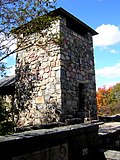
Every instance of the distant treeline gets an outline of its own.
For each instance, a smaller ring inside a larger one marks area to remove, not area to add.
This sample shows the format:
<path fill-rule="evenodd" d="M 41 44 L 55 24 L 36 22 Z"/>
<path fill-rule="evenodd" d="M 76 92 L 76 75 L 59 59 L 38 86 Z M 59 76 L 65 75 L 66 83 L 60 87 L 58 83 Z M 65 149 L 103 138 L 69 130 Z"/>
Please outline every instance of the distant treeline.
<path fill-rule="evenodd" d="M 98 111 L 98 115 L 107 115 L 120 114 L 120 83 L 117 83 L 117 84 L 111 87 L 107 88 L 104 85 L 102 88 L 98 88 L 98 90 L 96 94 L 97 102 Z"/>

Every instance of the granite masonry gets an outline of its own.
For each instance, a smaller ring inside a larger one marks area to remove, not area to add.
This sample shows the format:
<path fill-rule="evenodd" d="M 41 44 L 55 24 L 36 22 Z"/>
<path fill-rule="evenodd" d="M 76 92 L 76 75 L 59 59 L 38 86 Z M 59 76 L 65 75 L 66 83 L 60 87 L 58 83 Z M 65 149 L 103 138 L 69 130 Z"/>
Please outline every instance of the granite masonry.
<path fill-rule="evenodd" d="M 93 49 L 92 36 L 97 34 L 94 30 L 66 11 L 61 8 L 59 8 L 52 12 L 54 16 L 58 16 L 61 17 L 52 24 L 51 31 L 54 35 L 58 35 L 60 43 L 56 43 L 52 41 L 45 45 L 44 44 L 44 39 L 41 38 L 43 43 L 43 47 L 39 47 L 35 42 L 34 46 L 28 48 L 22 51 L 17 53 L 16 73 L 17 79 L 15 84 L 16 96 L 16 106 L 19 110 L 20 114 L 19 115 L 18 125 L 23 126 L 39 124 L 43 124 L 55 122 L 64 122 L 71 119 L 78 119 L 82 121 L 85 118 L 96 119 L 97 115 L 96 104 L 96 92 L 94 62 Z M 36 34 L 38 39 L 40 39 L 40 35 L 38 33 L 33 33 L 35 34 L 29 35 L 29 41 Z"/>

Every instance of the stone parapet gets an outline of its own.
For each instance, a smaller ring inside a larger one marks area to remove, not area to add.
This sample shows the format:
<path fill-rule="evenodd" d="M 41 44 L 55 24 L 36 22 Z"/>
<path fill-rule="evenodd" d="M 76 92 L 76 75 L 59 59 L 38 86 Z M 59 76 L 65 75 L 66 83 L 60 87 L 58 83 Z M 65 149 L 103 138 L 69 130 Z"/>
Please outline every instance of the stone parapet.
<path fill-rule="evenodd" d="M 94 157 L 96 152 L 95 151 L 97 147 L 98 141 L 98 125 L 96 124 L 81 124 L 77 125 L 71 125 L 59 127 L 57 127 L 50 129 L 45 129 L 28 131 L 21 133 L 11 135 L 7 136 L 1 136 L 0 139 L 1 157 L 6 160 L 18 160 L 22 159 L 29 160 L 35 159 L 33 160 L 51 160 L 49 159 L 56 160 L 77 160 L 81 159 L 88 160 L 93 154 L 94 152 Z M 5 154 L 6 152 L 7 150 L 7 154 Z"/>
<path fill-rule="evenodd" d="M 101 125 L 100 124 L 99 131 L 99 144 L 100 148 L 104 149 L 105 150 L 119 150 L 120 152 L 120 122 L 107 122 L 109 123 L 105 123 Z"/>

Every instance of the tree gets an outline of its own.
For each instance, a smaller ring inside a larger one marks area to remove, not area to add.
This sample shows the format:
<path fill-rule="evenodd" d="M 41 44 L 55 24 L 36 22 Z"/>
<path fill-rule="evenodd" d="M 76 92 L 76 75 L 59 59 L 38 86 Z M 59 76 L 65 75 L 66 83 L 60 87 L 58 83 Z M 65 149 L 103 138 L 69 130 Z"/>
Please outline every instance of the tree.
<path fill-rule="evenodd" d="M 23 44 L 24 40 L 26 43 L 27 36 L 25 36 L 39 31 L 41 37 L 43 37 L 47 34 L 48 30 L 45 28 L 48 28 L 51 24 L 51 20 L 52 22 L 54 18 L 49 14 L 47 13 L 52 9 L 54 9 L 56 4 L 56 0 L 24 0 L 26 1 L 20 0 L 1 0 L 0 3 L 0 70 L 3 72 L 5 69 L 4 63 L 2 62 L 1 61 L 10 55 L 26 48 L 32 45 L 33 45 L 34 42 L 32 41 L 28 44 L 25 46 L 21 48 L 21 44 Z M 18 38 L 19 35 L 19 45 L 16 45 L 16 42 Z M 20 36 L 22 37 L 20 43 Z M 44 29 L 44 33 L 43 31 Z"/>
<path fill-rule="evenodd" d="M 98 90 L 96 96 L 97 100 L 98 114 L 103 115 L 110 115 L 120 113 L 120 83 L 119 83 L 114 86 L 108 88 L 108 90 L 105 86 L 101 88 L 98 88 Z"/>
<path fill-rule="evenodd" d="M 113 113 L 120 113 L 120 83 L 118 83 L 114 86 L 113 86 L 111 91 L 109 95 L 109 102 L 110 108 Z"/>
<path fill-rule="evenodd" d="M 111 87 L 107 89 L 104 85 L 102 88 L 98 88 L 97 95 L 97 100 L 98 108 L 102 107 L 103 106 L 107 106 L 108 104 L 108 96 L 112 88 Z"/>
<path fill-rule="evenodd" d="M 57 18 L 53 16 L 51 10 L 55 9 L 56 1 L 57 0 L 24 0 L 0 0 L 0 71 L 4 76 L 4 72 L 6 68 L 5 64 L 3 60 L 14 53 L 16 53 L 22 50 L 26 49 L 35 44 L 40 46 L 38 47 L 42 47 L 41 39 L 45 39 L 43 38 L 46 37 L 44 43 L 49 43 L 49 41 L 54 40 L 55 42 L 56 36 L 51 32 L 51 27 L 54 22 Z M 6 134 L 10 132 L 13 127 L 14 123 L 10 117 L 12 113 L 11 109 L 10 111 L 6 110 L 7 106 L 7 104 L 3 102 L 2 98 L 0 98 L 0 134 Z"/>
<path fill-rule="evenodd" d="M 98 90 L 96 94 L 97 104 L 98 110 L 98 114 L 103 114 L 107 112 L 105 111 L 109 112 L 108 106 L 109 104 L 109 99 L 108 101 L 109 97 L 109 94 L 112 88 L 111 87 L 107 89 L 104 85 L 102 88 L 98 88 Z"/>
<path fill-rule="evenodd" d="M 0 97 L 0 135 L 3 135 L 13 133 L 14 131 L 15 124 L 13 120 L 12 119 L 11 110 L 10 112 L 9 104 L 8 103 L 4 101 L 2 97 Z"/>

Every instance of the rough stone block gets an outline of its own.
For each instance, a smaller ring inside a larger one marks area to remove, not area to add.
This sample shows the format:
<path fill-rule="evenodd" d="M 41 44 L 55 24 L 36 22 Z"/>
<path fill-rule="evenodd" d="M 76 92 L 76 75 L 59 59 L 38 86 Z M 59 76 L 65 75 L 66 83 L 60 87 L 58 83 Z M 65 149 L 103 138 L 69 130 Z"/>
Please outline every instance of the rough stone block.
<path fill-rule="evenodd" d="M 44 98 L 45 97 L 39 96 L 41 97 L 36 97 L 35 100 L 36 103 L 39 104 L 44 104 L 45 103 Z"/>

